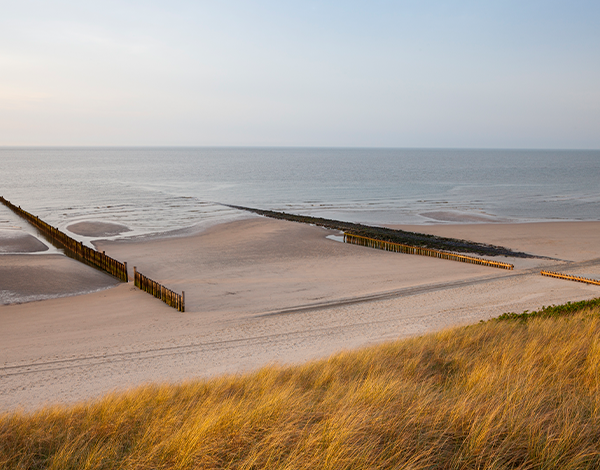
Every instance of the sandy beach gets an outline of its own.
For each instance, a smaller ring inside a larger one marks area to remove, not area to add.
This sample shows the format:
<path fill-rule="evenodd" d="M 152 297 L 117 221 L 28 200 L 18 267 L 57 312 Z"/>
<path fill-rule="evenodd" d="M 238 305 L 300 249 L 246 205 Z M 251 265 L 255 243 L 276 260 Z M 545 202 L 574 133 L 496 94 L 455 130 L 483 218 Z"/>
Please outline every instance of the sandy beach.
<path fill-rule="evenodd" d="M 565 222 L 526 224 L 479 224 L 415 226 L 404 229 L 501 245 L 547 258 L 499 259 L 516 265 L 511 271 L 411 255 L 395 254 L 326 239 L 337 232 L 291 222 L 257 217 L 215 226 L 193 236 L 98 243 L 97 248 L 176 291 L 186 293 L 186 313 L 180 313 L 130 284 L 118 284 L 110 277 L 59 254 L 13 254 L 0 256 L 0 290 L 22 296 L 45 295 L 58 298 L 0 306 L 0 409 L 32 409 L 46 403 L 71 403 L 149 382 L 175 382 L 224 373 L 238 373 L 271 363 L 295 363 L 326 356 L 341 350 L 484 320 L 508 311 L 532 310 L 542 306 L 598 297 L 599 287 L 539 276 L 540 268 L 600 277 L 600 222 Z M 78 228 L 93 236 L 93 225 Z M 98 231 L 112 228 L 98 225 Z"/>

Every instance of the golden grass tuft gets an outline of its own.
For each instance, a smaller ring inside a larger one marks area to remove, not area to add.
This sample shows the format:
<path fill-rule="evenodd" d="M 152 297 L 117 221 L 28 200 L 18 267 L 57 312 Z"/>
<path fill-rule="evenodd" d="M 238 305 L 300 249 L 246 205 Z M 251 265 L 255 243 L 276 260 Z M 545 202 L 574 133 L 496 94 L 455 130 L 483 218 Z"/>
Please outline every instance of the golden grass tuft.
<path fill-rule="evenodd" d="M 529 314 L 524 321 L 493 321 L 354 351 L 340 353 L 327 359 L 293 367 L 266 367 L 254 373 L 236 377 L 229 376 L 177 385 L 153 385 L 71 407 L 47 407 L 32 413 L 8 413 L 0 416 L 0 469 L 195 469 L 199 468 L 276 469 L 322 468 L 327 469 L 391 468 L 418 469 L 591 469 L 600 467 L 600 306 L 579 308 L 565 316 L 536 317 Z"/>

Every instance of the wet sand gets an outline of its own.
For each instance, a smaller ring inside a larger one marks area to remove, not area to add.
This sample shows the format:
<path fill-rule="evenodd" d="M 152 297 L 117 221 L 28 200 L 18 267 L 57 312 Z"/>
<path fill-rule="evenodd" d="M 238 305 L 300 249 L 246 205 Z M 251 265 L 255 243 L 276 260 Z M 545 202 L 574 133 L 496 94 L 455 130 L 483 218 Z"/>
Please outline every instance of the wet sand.
<path fill-rule="evenodd" d="M 71 224 L 66 228 L 72 233 L 88 237 L 108 237 L 117 235 L 131 231 L 128 227 L 120 224 L 100 221 L 82 221 L 82 222 Z"/>
<path fill-rule="evenodd" d="M 80 295 L 116 286 L 118 281 L 104 273 L 60 254 L 45 254 L 33 256 L 13 255 L 0 255 L 0 305 L 22 303 L 61 297 Z"/>
<path fill-rule="evenodd" d="M 180 313 L 129 284 L 90 294 L 0 307 L 0 409 L 34 408 L 46 403 L 69 403 L 152 381 L 173 382 L 225 373 L 240 373 L 272 362 L 297 363 L 346 349 L 488 319 L 507 311 L 533 310 L 542 306 L 600 296 L 599 287 L 539 276 L 540 267 L 600 274 L 600 222 L 533 224 L 497 224 L 418 226 L 412 230 L 481 241 L 562 260 L 499 258 L 515 264 L 514 272 L 412 255 L 396 254 L 328 240 L 331 230 L 261 217 L 216 226 L 190 237 L 128 242 L 99 242 L 99 249 L 176 291 L 186 291 L 186 313 Z M 32 290 L 47 276 L 28 277 Z M 46 259 L 48 269 L 57 262 L 55 257 Z M 0 268 L 8 262 L 1 256 Z"/>
<path fill-rule="evenodd" d="M 19 229 L 0 229 L 0 254 L 11 253 L 31 253 L 47 251 L 48 247 L 35 237 Z"/>

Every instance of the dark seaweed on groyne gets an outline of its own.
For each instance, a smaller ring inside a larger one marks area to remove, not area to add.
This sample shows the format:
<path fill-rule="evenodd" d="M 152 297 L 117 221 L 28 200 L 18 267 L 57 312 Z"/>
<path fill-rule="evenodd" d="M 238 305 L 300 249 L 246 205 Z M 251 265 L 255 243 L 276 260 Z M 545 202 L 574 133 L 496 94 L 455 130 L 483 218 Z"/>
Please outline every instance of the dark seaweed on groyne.
<path fill-rule="evenodd" d="M 267 217 L 315 225 L 346 232 L 368 238 L 419 247 L 465 253 L 472 253 L 490 256 L 502 256 L 520 258 L 540 258 L 537 256 L 521 252 L 517 252 L 505 247 L 451 238 L 381 227 L 371 226 L 316 217 L 291 214 L 281 212 L 231 205 L 226 206 L 241 210 L 253 212 Z"/>

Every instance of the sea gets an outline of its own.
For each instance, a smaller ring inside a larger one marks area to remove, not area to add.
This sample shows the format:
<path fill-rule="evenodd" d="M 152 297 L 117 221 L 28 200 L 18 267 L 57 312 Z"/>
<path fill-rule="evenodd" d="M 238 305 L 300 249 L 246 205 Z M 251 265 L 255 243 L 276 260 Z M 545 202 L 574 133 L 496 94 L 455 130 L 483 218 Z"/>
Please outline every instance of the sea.
<path fill-rule="evenodd" d="M 323 148 L 0 148 L 0 195 L 78 239 L 86 238 L 68 232 L 69 225 L 83 221 L 113 222 L 127 226 L 131 230 L 110 238 L 137 237 L 179 234 L 247 216 L 227 205 L 245 206 L 375 225 L 520 222 L 600 220 L 600 150 L 500 150 L 466 149 Z M 0 228 L 23 228 L 25 224 L 4 207 L 0 205 Z"/>

